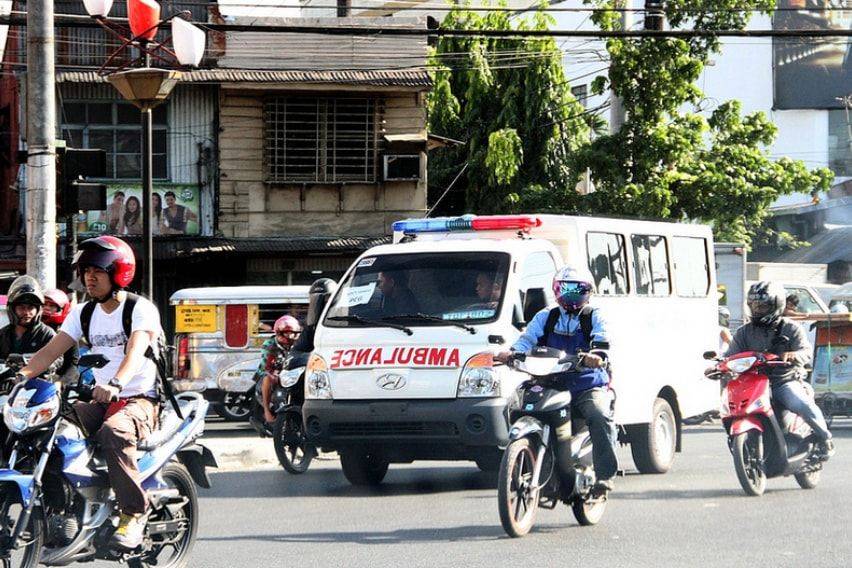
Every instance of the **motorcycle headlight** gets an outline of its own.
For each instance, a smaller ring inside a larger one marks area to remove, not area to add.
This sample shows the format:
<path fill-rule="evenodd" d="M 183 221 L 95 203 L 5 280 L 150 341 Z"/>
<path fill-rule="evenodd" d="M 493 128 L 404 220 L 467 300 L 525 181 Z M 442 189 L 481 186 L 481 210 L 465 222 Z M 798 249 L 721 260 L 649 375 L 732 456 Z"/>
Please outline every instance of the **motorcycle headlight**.
<path fill-rule="evenodd" d="M 310 357 L 306 370 L 305 397 L 312 399 L 333 399 L 330 383 L 328 368 L 327 364 L 323 358 L 315 354 Z"/>
<path fill-rule="evenodd" d="M 30 400 L 36 392 L 35 390 L 21 388 L 11 394 L 9 399 L 3 408 L 3 414 L 4 422 L 11 432 L 20 434 L 48 423 L 58 415 L 60 403 L 58 397 L 52 397 L 41 404 L 33 406 L 28 406 Z"/>
<path fill-rule="evenodd" d="M 729 370 L 735 373 L 740 374 L 745 372 L 749 370 L 757 361 L 757 357 L 745 357 L 745 358 L 730 360 L 726 362 L 726 365 Z"/>
<path fill-rule="evenodd" d="M 297 383 L 302 374 L 305 370 L 305 367 L 299 367 L 291 370 L 281 372 L 279 376 L 279 383 L 281 387 L 287 388 L 291 387 Z"/>
<path fill-rule="evenodd" d="M 495 397 L 500 396 L 500 381 L 497 372 L 494 368 L 493 354 L 489 352 L 484 352 L 471 357 L 464 366 L 460 376 L 457 392 L 457 397 Z"/>

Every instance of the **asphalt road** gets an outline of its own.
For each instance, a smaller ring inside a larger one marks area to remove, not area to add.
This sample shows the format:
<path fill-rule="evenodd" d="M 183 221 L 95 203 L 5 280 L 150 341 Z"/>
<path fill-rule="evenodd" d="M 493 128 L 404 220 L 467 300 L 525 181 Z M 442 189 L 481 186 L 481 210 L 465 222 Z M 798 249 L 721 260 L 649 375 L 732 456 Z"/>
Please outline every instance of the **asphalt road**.
<path fill-rule="evenodd" d="M 660 477 L 634 474 L 628 451 L 621 451 L 622 464 L 629 472 L 618 483 L 602 523 L 595 527 L 579 527 L 567 506 L 540 512 L 535 530 L 523 539 L 508 539 L 499 524 L 494 480 L 470 464 L 429 462 L 392 467 L 382 487 L 372 490 L 351 487 L 343 477 L 337 461 L 317 461 L 304 476 L 291 476 L 279 469 L 214 473 L 212 490 L 201 490 L 201 524 L 190 567 L 381 566 L 553 566 L 614 567 L 709 566 L 838 567 L 852 565 L 852 542 L 849 531 L 852 496 L 848 490 L 852 460 L 852 420 L 835 424 L 838 453 L 825 470 L 817 490 L 800 490 L 792 478 L 771 479 L 764 497 L 747 498 L 739 487 L 721 429 L 717 426 L 692 427 L 686 431 L 684 452 L 678 455 L 673 471 Z"/>

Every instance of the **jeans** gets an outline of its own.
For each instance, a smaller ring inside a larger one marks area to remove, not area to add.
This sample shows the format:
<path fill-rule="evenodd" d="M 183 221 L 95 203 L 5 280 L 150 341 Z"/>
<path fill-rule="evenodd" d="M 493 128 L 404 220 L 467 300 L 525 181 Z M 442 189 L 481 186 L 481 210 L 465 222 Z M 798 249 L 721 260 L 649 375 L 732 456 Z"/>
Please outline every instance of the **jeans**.
<path fill-rule="evenodd" d="M 814 430 L 821 440 L 827 440 L 832 437 L 822 412 L 813 400 L 808 395 L 802 382 L 794 380 L 772 386 L 772 397 L 787 409 L 803 418 Z"/>
<path fill-rule="evenodd" d="M 596 476 L 600 480 L 609 480 L 617 474 L 618 464 L 616 453 L 616 430 L 613 417 L 612 406 L 612 398 L 606 387 L 599 387 L 586 390 L 574 395 L 572 403 L 572 410 L 578 413 L 586 420 L 593 446 L 593 459 Z"/>

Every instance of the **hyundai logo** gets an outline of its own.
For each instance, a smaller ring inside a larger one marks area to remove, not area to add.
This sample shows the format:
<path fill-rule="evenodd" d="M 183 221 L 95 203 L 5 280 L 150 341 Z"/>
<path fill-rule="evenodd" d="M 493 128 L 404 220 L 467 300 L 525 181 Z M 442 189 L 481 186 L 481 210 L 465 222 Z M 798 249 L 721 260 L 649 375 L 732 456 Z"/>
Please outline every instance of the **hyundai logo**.
<path fill-rule="evenodd" d="M 398 390 L 402 388 L 406 385 L 406 380 L 404 376 L 393 374 L 385 374 L 377 378 L 377 385 L 381 388 L 387 390 Z"/>

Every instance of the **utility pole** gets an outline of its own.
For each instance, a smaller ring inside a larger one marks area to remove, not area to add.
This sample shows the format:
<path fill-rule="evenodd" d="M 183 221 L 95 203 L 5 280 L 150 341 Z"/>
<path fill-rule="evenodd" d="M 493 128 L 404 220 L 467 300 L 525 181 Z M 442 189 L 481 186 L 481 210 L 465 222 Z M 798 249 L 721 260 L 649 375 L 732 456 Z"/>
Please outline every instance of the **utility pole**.
<path fill-rule="evenodd" d="M 55 101 L 54 40 L 54 9 L 52 0 L 29 0 L 27 8 L 27 150 L 28 154 L 27 163 L 26 213 L 27 225 L 27 273 L 36 279 L 43 288 L 55 287 L 56 281 L 56 151 L 55 142 L 56 130 Z"/>
<path fill-rule="evenodd" d="M 618 132 L 626 121 L 626 111 L 623 105 L 622 99 L 616 95 L 614 91 L 611 91 L 610 122 L 610 133 L 613 134 Z M 630 30 L 633 24 L 633 14 L 631 10 L 632 6 L 632 0 L 617 0 L 616 7 L 623 10 L 621 13 L 621 26 L 622 30 Z"/>
<path fill-rule="evenodd" d="M 663 31 L 665 22 L 665 13 L 663 9 L 663 0 L 645 0 L 645 8 L 644 29 L 649 30 Z"/>

